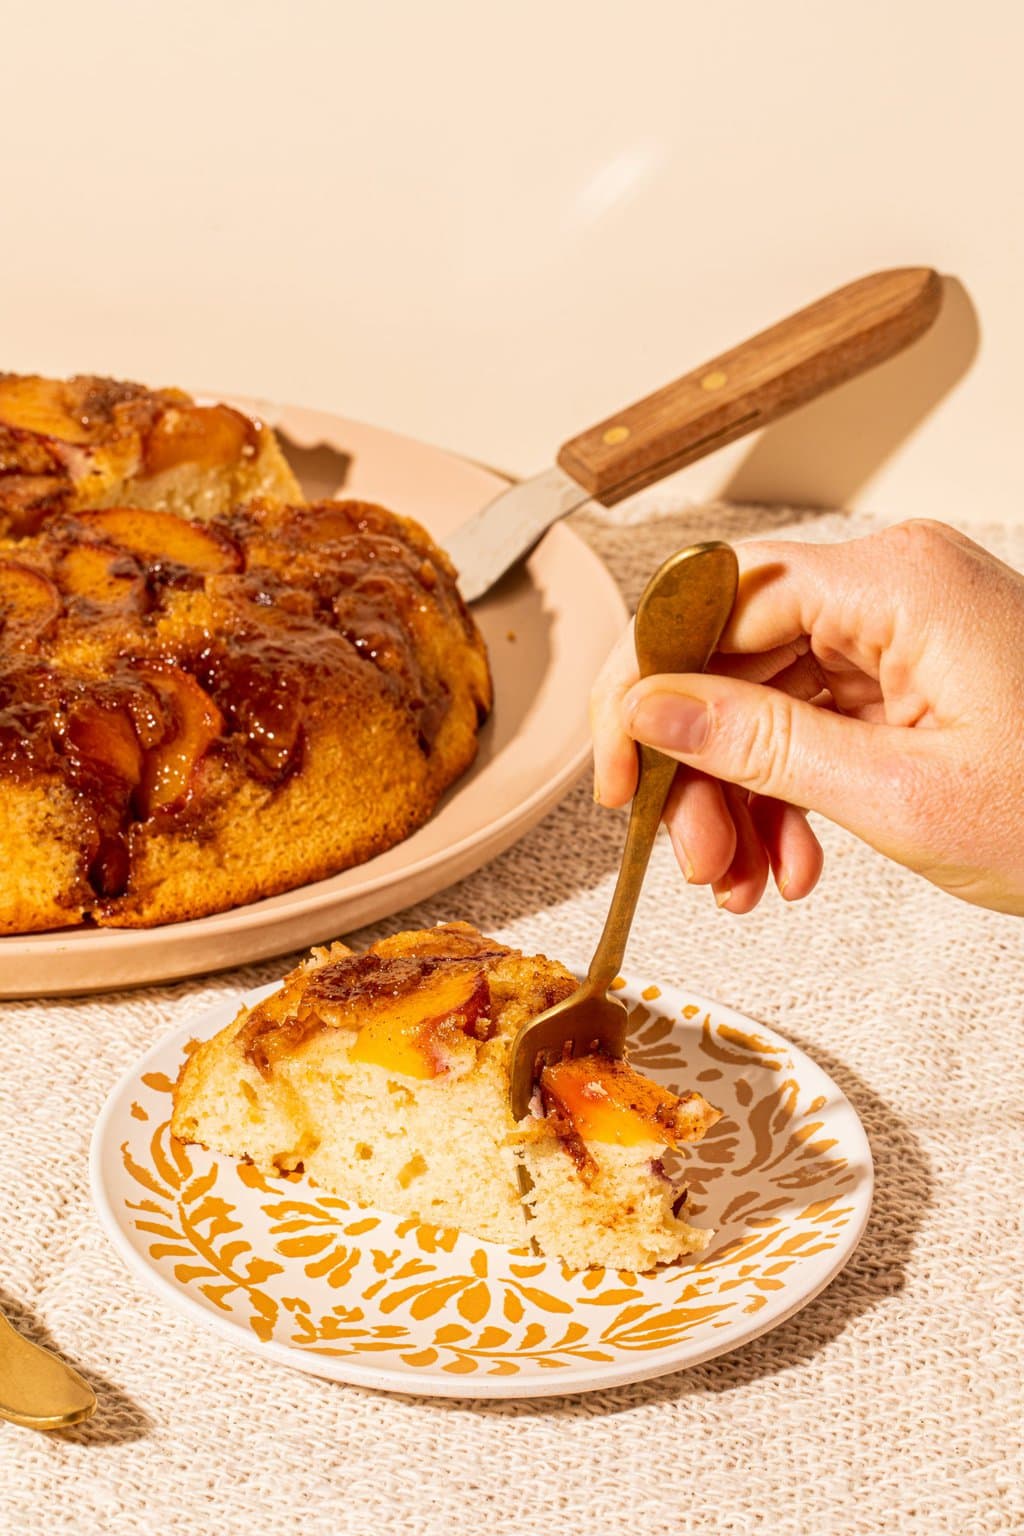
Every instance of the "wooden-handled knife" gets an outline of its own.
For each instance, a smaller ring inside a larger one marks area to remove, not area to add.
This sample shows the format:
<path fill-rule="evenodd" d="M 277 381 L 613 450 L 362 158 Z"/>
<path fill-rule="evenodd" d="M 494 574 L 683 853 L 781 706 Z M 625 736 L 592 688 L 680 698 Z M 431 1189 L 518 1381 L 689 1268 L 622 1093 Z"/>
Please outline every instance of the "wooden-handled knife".
<path fill-rule="evenodd" d="M 501 493 L 445 541 L 447 550 L 460 573 L 460 587 L 467 602 L 480 598 L 553 522 L 592 499 L 609 506 L 893 356 L 923 334 L 938 315 L 942 296 L 941 278 L 933 269 L 920 267 L 881 271 L 845 286 L 566 442 L 558 453 L 556 466 Z"/>

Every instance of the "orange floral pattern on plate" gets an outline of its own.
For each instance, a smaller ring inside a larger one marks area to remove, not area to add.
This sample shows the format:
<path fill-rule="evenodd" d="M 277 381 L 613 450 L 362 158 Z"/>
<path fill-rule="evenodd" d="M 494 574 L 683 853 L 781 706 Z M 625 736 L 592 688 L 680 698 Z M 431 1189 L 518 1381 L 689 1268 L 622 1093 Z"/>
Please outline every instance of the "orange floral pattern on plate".
<path fill-rule="evenodd" d="M 786 1315 L 828 1281 L 855 1244 L 870 1201 L 870 1158 L 854 1111 L 820 1070 L 769 1030 L 716 1007 L 640 984 L 630 987 L 630 1060 L 670 1088 L 700 1087 L 725 1114 L 686 1159 L 690 1220 L 716 1228 L 715 1240 L 700 1257 L 644 1275 L 599 1270 L 573 1271 L 559 1261 L 482 1242 L 465 1234 L 351 1205 L 298 1177 L 266 1178 L 247 1165 L 178 1143 L 168 1132 L 170 1084 L 195 1024 L 166 1046 L 165 1059 L 122 1088 L 119 1189 L 108 1192 L 124 1239 L 166 1280 L 262 1343 L 273 1342 L 310 1359 L 307 1368 L 333 1374 L 328 1361 L 385 1361 L 394 1380 L 374 1383 L 417 1391 L 426 1376 L 518 1377 L 525 1394 L 547 1373 L 571 1371 L 578 1391 L 580 1372 L 621 1377 L 623 1362 L 638 1360 L 637 1377 L 705 1357 L 759 1331 L 772 1315 Z"/>

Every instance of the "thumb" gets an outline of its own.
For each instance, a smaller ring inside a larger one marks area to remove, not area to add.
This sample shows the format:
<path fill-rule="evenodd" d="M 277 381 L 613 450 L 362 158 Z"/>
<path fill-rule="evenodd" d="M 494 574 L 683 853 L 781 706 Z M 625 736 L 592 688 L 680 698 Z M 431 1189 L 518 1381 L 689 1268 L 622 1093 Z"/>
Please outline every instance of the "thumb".
<path fill-rule="evenodd" d="M 911 728 L 864 722 L 793 698 L 780 690 L 716 674 L 654 675 L 633 686 L 623 698 L 623 724 L 632 737 L 716 778 L 822 814 L 904 863 L 913 861 L 914 827 L 920 816 L 941 731 L 914 732 Z"/>

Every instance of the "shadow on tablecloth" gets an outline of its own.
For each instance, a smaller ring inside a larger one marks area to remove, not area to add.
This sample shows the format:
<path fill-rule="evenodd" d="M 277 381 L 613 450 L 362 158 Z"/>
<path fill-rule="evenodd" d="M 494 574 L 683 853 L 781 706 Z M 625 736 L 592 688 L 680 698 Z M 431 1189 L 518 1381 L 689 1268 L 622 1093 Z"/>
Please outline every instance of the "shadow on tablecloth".
<path fill-rule="evenodd" d="M 59 1442 L 86 1445 L 101 1445 L 125 1444 L 145 1437 L 152 1426 L 152 1421 L 143 1409 L 107 1378 L 99 1374 L 86 1362 L 80 1360 L 55 1338 L 33 1310 L 0 1287 L 0 1308 L 15 1329 L 26 1339 L 51 1351 L 83 1376 L 97 1396 L 97 1409 L 91 1419 L 65 1430 L 46 1432 Z"/>

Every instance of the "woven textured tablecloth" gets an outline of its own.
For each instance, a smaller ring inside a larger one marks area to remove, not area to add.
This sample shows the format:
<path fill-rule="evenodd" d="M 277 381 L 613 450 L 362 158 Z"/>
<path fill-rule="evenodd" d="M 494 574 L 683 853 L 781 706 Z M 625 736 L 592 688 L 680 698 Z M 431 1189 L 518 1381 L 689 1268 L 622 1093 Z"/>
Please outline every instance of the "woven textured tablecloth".
<path fill-rule="evenodd" d="M 16 1536 L 63 1531 L 202 1536 L 368 1533 L 606 1536 L 671 1533 L 984 1533 L 1024 1531 L 1020 1457 L 1023 1258 L 1020 1230 L 1024 923 L 957 903 L 820 821 L 828 867 L 816 894 L 790 907 L 771 894 L 754 914 L 736 919 L 681 882 L 664 837 L 656 848 L 630 951 L 630 969 L 699 990 L 775 1027 L 815 1057 L 851 1098 L 870 1136 L 878 1175 L 874 1211 L 862 1243 L 840 1278 L 798 1315 L 740 1351 L 653 1383 L 577 1397 L 485 1404 L 395 1397 L 321 1382 L 232 1347 L 140 1289 L 102 1234 L 87 1192 L 87 1151 L 94 1120 L 111 1086 L 149 1044 L 212 1003 L 282 974 L 284 960 L 213 978 L 106 997 L 0 1004 L 0 1305 L 22 1330 L 78 1364 L 99 1390 L 99 1413 L 80 1429 L 51 1437 L 0 1424 L 0 1531 Z M 376 928 L 371 935 L 458 917 L 521 947 L 573 958 L 588 954 L 607 905 L 623 832 L 622 818 L 596 808 L 586 782 L 514 849 L 456 887 Z M 578 515 L 576 525 L 610 564 L 631 603 L 662 556 L 698 537 L 738 538 L 792 527 L 797 537 L 832 539 L 870 530 L 867 518 L 681 505 L 663 492 L 636 499 L 622 512 Z M 1024 530 L 981 529 L 975 537 L 1024 568 Z"/>

